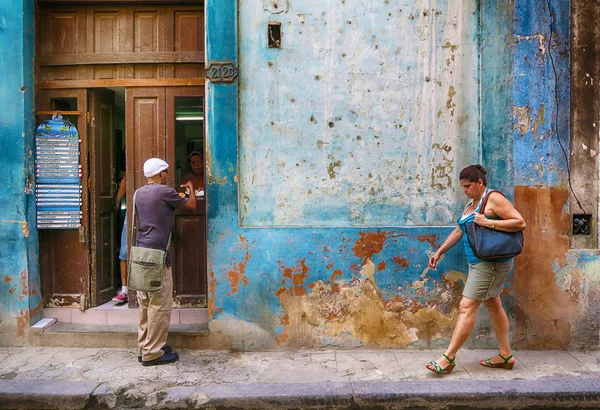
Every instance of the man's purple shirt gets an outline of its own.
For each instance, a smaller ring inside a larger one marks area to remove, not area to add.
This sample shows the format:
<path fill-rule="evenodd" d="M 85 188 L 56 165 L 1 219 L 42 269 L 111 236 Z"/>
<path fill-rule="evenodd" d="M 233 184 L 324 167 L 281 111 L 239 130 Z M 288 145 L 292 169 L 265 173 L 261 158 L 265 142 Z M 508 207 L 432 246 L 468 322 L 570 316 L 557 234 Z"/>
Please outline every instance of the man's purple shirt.
<path fill-rule="evenodd" d="M 175 209 L 181 209 L 187 204 L 188 199 L 182 197 L 170 186 L 158 184 L 149 184 L 139 188 L 136 192 L 136 213 L 138 218 L 137 227 L 136 245 L 141 247 L 161 250 L 165 251 L 173 224 L 173 216 Z"/>

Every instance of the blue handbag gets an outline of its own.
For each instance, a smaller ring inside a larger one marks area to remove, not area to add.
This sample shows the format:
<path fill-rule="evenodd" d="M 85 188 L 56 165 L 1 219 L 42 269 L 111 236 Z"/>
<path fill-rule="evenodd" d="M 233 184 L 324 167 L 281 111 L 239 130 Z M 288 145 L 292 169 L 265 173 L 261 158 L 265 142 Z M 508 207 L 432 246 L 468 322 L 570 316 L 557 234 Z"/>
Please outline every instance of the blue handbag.
<path fill-rule="evenodd" d="M 524 239 L 522 231 L 516 232 L 506 232 L 492 229 L 478 225 L 472 221 L 465 222 L 465 229 L 469 243 L 476 257 L 482 260 L 489 261 L 494 261 L 500 259 L 505 259 L 514 257 L 520 254 L 523 249 Z M 489 196 L 492 192 L 497 192 L 505 196 L 501 191 L 495 190 L 490 190 L 483 200 L 479 213 L 484 214 L 485 207 Z"/>

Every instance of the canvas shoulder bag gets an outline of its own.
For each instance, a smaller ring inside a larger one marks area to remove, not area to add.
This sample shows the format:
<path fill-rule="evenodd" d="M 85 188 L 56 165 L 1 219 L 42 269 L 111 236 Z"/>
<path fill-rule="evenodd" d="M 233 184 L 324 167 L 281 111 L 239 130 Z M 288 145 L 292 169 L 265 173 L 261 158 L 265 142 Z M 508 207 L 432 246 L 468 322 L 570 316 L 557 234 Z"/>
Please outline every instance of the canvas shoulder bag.
<path fill-rule="evenodd" d="M 153 292 L 162 290 L 164 269 L 166 262 L 166 255 L 170 245 L 171 239 L 171 233 L 169 236 L 167 247 L 165 251 L 135 246 L 136 244 L 134 231 L 135 227 L 136 208 L 135 206 L 137 190 L 133 197 L 133 212 L 132 216 L 130 248 L 128 263 L 128 287 L 134 290 Z"/>
<path fill-rule="evenodd" d="M 465 230 L 468 238 L 469 244 L 477 258 L 486 261 L 492 261 L 510 258 L 517 256 L 522 252 L 524 241 L 523 232 L 505 232 L 478 225 L 472 221 L 465 222 Z M 501 191 L 495 190 L 490 190 L 483 200 L 479 213 L 484 214 L 485 207 L 490 194 L 494 192 L 500 193 L 501 195 L 505 196 Z"/>

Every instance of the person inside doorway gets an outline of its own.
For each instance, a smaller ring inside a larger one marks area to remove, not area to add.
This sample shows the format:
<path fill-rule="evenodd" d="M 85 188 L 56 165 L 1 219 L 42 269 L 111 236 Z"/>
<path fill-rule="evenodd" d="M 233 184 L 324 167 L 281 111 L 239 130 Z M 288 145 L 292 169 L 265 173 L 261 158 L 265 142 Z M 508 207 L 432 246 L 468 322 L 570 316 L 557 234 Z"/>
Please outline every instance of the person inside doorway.
<path fill-rule="evenodd" d="M 193 150 L 188 156 L 188 161 L 190 165 L 191 171 L 184 175 L 181 180 L 179 184 L 182 186 L 187 184 L 188 182 L 192 182 L 195 188 L 195 192 L 196 196 L 203 196 L 204 192 L 205 183 L 204 178 L 204 168 L 203 157 L 201 152 L 197 150 Z"/>
<path fill-rule="evenodd" d="M 120 262 L 121 290 L 117 292 L 117 295 L 111 299 L 119 304 L 126 303 L 128 300 L 127 273 L 127 212 L 125 212 L 121 235 L 119 257 Z M 124 175 L 118 189 L 115 201 L 115 209 L 118 211 L 121 207 L 121 203 L 126 194 L 126 179 Z"/>

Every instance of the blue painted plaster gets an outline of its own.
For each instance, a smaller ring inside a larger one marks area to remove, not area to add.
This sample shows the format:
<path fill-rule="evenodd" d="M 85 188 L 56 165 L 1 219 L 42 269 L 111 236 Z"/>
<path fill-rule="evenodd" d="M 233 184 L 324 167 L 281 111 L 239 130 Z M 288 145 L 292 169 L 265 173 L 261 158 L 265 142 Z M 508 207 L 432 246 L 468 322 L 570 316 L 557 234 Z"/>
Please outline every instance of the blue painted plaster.
<path fill-rule="evenodd" d="M 33 79 L 34 9 L 32 0 L 24 0 L 12 2 L 4 2 L 0 9 L 0 44 L 4 56 L 0 61 L 0 70 L 3 74 L 3 85 L 0 89 L 0 151 L 2 155 L 0 170 L 3 188 L 0 192 L 0 243 L 0 321 L 0 329 L 8 329 L 2 334 L 23 336 L 30 322 L 41 318 L 40 301 L 37 234 L 35 227 L 35 198 L 31 184 L 33 169 L 32 153 L 34 120 L 33 113 Z"/>
<path fill-rule="evenodd" d="M 290 2 L 289 12 L 273 13 L 260 2 L 239 1 L 240 103 L 239 109 L 240 211 L 242 225 L 258 227 L 279 226 L 377 227 L 394 226 L 442 226 L 454 223 L 454 210 L 462 206 L 464 199 L 457 175 L 464 166 L 480 162 L 478 38 L 479 14 L 477 3 L 453 0 L 431 3 L 419 0 L 368 5 L 350 2 L 323 5 L 320 1 Z M 267 25 L 274 22 L 280 23 L 283 34 L 281 48 L 267 48 Z"/>
<path fill-rule="evenodd" d="M 514 96 L 515 128 L 513 132 L 514 162 L 520 165 L 515 170 L 515 185 L 530 186 L 538 185 L 551 186 L 565 186 L 567 182 L 567 162 L 559 143 L 559 136 L 568 158 L 570 142 L 569 124 L 570 112 L 570 52 L 570 1 L 551 0 L 549 9 L 546 0 L 515 1 L 514 46 Z M 555 16 L 551 34 L 550 9 Z M 551 55 L 558 75 L 553 72 Z M 554 96 L 558 95 L 558 107 Z M 555 94 L 555 80 L 557 85 Z"/>
<path fill-rule="evenodd" d="M 284 332 L 284 311 L 278 294 L 283 291 L 291 295 L 310 294 L 316 283 L 338 283 L 349 287 L 358 279 L 365 281 L 360 272 L 372 261 L 377 290 L 383 299 L 403 298 L 421 304 L 440 301 L 439 287 L 444 276 L 468 271 L 461 245 L 448 252 L 436 271 L 426 271 L 428 253 L 438 247 L 453 228 L 449 226 L 402 228 L 382 227 L 378 228 L 268 227 L 258 228 L 242 227 L 242 208 L 238 203 L 238 191 L 239 163 L 240 150 L 238 125 L 241 114 L 239 105 L 245 102 L 237 98 L 239 88 L 246 86 L 243 72 L 239 80 L 231 84 L 208 84 L 207 100 L 208 224 L 209 315 L 214 323 L 233 318 L 255 324 L 277 338 Z M 509 104 L 501 115 L 480 125 L 490 147 L 477 152 L 502 187 L 512 187 L 512 144 L 508 142 L 512 124 L 512 87 L 508 86 L 512 71 L 512 33 L 511 28 L 512 8 L 498 1 L 497 8 L 487 8 L 480 18 L 494 25 L 483 31 L 487 50 L 482 68 L 482 78 L 506 83 L 482 89 L 482 112 L 491 115 L 497 111 L 496 104 Z M 236 0 L 207 0 L 207 61 L 238 60 L 237 31 L 227 31 L 236 21 Z M 367 261 L 361 255 L 360 244 L 365 235 L 385 235 L 381 249 L 371 252 Z M 317 212 L 329 219 L 342 218 L 347 221 L 348 216 L 342 214 L 347 207 L 340 201 L 340 207 L 308 209 L 314 221 Z M 256 216 L 272 223 L 272 204 L 265 192 L 265 208 Z M 361 342 L 343 337 L 339 339 L 322 339 L 321 342 L 336 345 L 354 345 Z M 262 26 L 247 33 L 262 42 L 265 31 Z M 269 61 L 277 59 L 275 50 L 265 50 L 259 57 Z M 373 203 L 378 215 L 392 211 L 383 203 Z M 273 141 L 272 148 L 277 151 L 283 142 Z M 367 222 L 370 227 L 378 224 L 375 219 Z M 339 148 L 344 150 L 344 142 L 339 140 Z M 292 75 L 297 69 L 281 67 L 290 70 Z M 421 211 L 426 212 L 426 200 Z M 453 221 L 459 209 L 453 211 Z M 420 292 L 416 286 L 424 286 Z M 229 329 L 232 335 L 237 329 Z"/>

